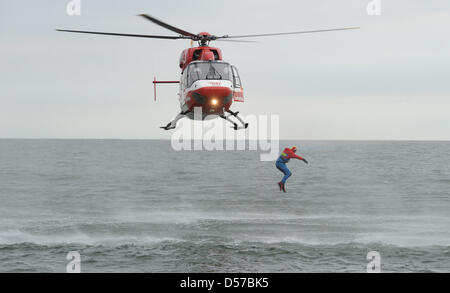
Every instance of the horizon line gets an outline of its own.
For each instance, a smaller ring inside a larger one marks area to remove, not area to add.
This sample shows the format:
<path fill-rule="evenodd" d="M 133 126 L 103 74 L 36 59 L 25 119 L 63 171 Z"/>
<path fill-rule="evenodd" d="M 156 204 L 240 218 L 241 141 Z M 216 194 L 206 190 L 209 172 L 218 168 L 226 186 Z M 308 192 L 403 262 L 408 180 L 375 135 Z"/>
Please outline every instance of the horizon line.
<path fill-rule="evenodd" d="M 350 141 L 367 141 L 380 142 L 384 141 L 399 142 L 450 142 L 450 139 L 386 139 L 348 139 L 344 138 L 334 139 L 311 139 L 289 138 L 283 138 L 278 141 L 290 141 L 288 140 L 297 141 Z M 21 137 L 16 138 L 0 137 L 0 140 L 106 140 L 127 141 L 125 140 L 134 141 L 138 140 L 143 141 L 147 140 L 152 141 L 170 141 L 170 138 L 76 138 L 78 137 L 70 138 L 55 138 L 47 137 L 43 138 Z M 231 140 L 238 141 L 242 141 L 242 139 L 228 139 Z M 244 139 L 244 141 L 251 141 L 256 139 Z M 227 141 L 227 139 L 218 139 L 218 141 Z M 196 141 L 196 139 L 192 139 L 192 141 Z M 270 139 L 265 141 L 271 141 Z M 259 141 L 258 139 L 255 140 Z"/>

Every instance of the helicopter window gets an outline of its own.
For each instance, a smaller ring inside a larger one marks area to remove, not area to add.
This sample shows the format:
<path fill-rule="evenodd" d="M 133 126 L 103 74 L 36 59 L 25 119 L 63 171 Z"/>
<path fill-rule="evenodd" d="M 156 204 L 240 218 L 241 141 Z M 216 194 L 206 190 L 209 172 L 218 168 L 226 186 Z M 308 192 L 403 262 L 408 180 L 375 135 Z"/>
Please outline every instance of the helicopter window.
<path fill-rule="evenodd" d="M 194 61 L 199 59 L 200 55 L 202 51 L 203 50 L 195 50 L 193 54 L 192 60 Z"/>
<path fill-rule="evenodd" d="M 242 84 L 241 85 L 241 81 L 237 70 L 235 66 L 232 66 L 233 74 L 233 83 L 235 88 L 240 88 Z"/>
<path fill-rule="evenodd" d="M 187 86 L 190 87 L 195 81 L 200 80 L 228 80 L 232 81 L 233 76 L 231 68 L 229 64 L 220 62 L 200 62 L 196 63 L 192 63 L 188 66 L 187 71 L 188 77 L 188 82 Z"/>
<path fill-rule="evenodd" d="M 185 71 L 184 70 L 182 74 L 180 86 L 182 87 L 186 87 L 186 82 L 187 72 Z"/>
<path fill-rule="evenodd" d="M 214 55 L 214 59 L 217 60 L 219 60 L 219 55 L 217 51 L 218 50 L 210 50 L 213 54 Z"/>

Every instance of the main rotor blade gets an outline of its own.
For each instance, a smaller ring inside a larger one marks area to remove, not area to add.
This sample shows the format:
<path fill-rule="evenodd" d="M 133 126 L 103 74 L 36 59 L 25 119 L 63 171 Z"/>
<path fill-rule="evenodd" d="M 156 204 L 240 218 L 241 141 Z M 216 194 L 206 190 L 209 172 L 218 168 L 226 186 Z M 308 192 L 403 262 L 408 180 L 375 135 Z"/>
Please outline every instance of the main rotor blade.
<path fill-rule="evenodd" d="M 197 35 L 175 27 L 161 21 L 157 19 L 146 14 L 141 14 L 138 16 L 141 16 L 151 21 L 156 24 L 161 26 L 167 29 L 185 36 L 194 37 Z"/>
<path fill-rule="evenodd" d="M 248 35 L 244 35 L 230 36 L 226 35 L 221 37 L 216 37 L 218 38 L 222 38 L 226 39 L 233 38 L 238 38 L 257 37 L 263 37 L 268 36 L 285 35 L 298 34 L 313 33 L 324 32 L 335 31 L 348 30 L 355 29 L 359 29 L 359 27 L 346 27 L 348 28 L 344 28 L 326 29 L 321 30 L 301 31 L 295 32 L 275 33 L 260 34 Z"/>
<path fill-rule="evenodd" d="M 247 40 L 237 40 L 225 39 L 219 38 L 216 40 L 215 41 L 233 42 L 246 43 L 258 43 L 257 41 Z"/>
<path fill-rule="evenodd" d="M 88 31 L 68 30 L 56 29 L 56 31 L 65 32 L 79 33 L 94 34 L 104 35 L 121 36 L 132 37 L 149 38 L 168 39 L 185 39 L 185 37 L 181 36 L 170 36 L 152 35 L 148 35 L 132 34 L 116 33 L 100 32 Z"/>

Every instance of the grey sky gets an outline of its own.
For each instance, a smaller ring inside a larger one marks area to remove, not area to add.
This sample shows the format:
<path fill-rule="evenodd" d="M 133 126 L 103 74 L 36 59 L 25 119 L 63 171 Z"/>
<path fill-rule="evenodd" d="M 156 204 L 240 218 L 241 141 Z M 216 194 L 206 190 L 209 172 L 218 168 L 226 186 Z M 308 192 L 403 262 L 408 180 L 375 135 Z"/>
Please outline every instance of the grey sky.
<path fill-rule="evenodd" d="M 0 137 L 109 138 L 169 138 L 171 133 L 158 129 L 171 119 L 179 109 L 176 85 L 159 86 L 159 102 L 153 102 L 153 75 L 161 79 L 178 79 L 180 71 L 177 63 L 181 51 L 190 45 L 189 41 L 155 40 L 61 33 L 55 32 L 56 28 L 167 35 L 172 33 L 135 15 L 146 13 L 193 32 L 207 31 L 214 34 L 246 34 L 304 30 L 351 26 L 362 26 L 361 30 L 304 35 L 259 38 L 255 44 L 217 42 L 210 44 L 223 50 L 224 58 L 239 68 L 245 91 L 246 102 L 232 105 L 243 114 L 280 114 L 281 138 L 311 139 L 450 139 L 450 1 L 382 0 L 382 16 L 367 16 L 366 6 L 371 0 L 299 1 L 118 1 L 82 0 L 82 16 L 67 16 L 66 11 L 67 0 L 40 1 L 0 0 Z"/>

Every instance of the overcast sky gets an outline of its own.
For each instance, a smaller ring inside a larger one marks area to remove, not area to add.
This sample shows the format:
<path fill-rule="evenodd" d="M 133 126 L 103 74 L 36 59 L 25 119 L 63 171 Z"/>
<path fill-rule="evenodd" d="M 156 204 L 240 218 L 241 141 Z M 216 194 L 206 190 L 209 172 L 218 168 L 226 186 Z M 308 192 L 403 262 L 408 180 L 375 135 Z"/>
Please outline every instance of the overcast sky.
<path fill-rule="evenodd" d="M 206 1 L 140 1 L 82 0 L 81 16 L 68 16 L 66 10 L 67 0 L 42 0 L 38 1 L 0 0 L 0 138 L 169 138 L 171 133 L 160 129 L 179 111 L 177 85 L 162 85 L 159 89 L 159 100 L 154 103 L 152 79 L 155 75 L 161 79 L 179 79 L 178 61 L 181 51 L 191 44 L 185 40 L 159 40 L 62 33 L 56 32 L 55 28 L 107 31 L 142 34 L 174 34 L 135 15 L 146 13 L 192 32 L 206 31 L 219 35 L 249 34 L 359 26 L 360 30 L 262 38 L 251 44 L 217 42 L 210 44 L 220 47 L 226 60 L 238 67 L 245 91 L 245 103 L 236 103 L 231 107 L 243 114 L 280 114 L 281 138 L 306 139 L 415 139 L 450 140 L 450 0 L 382 0 L 381 16 L 367 16 L 366 7 L 370 0 L 278 1 L 254 0 Z"/>

